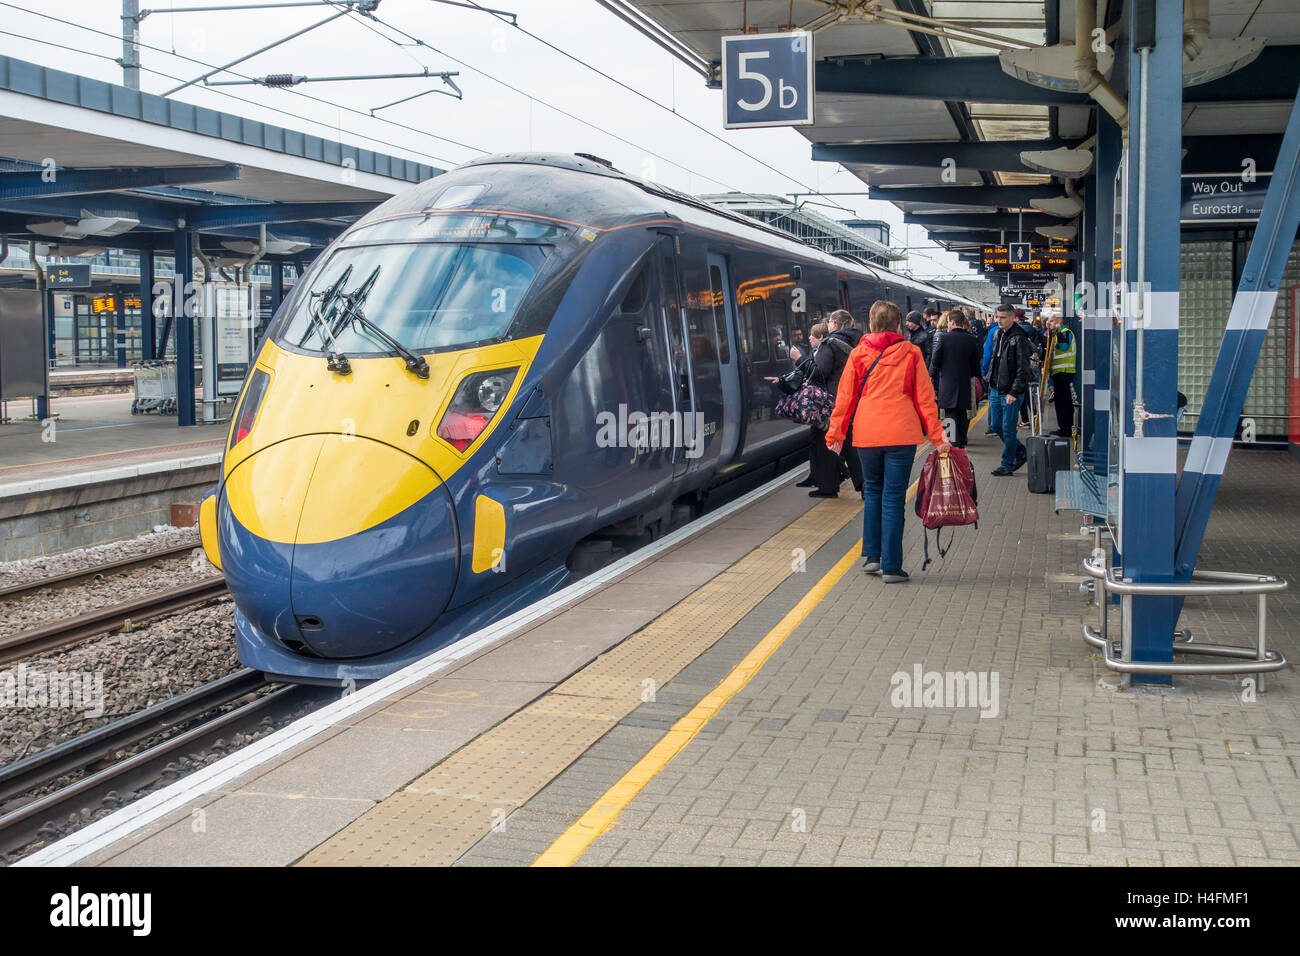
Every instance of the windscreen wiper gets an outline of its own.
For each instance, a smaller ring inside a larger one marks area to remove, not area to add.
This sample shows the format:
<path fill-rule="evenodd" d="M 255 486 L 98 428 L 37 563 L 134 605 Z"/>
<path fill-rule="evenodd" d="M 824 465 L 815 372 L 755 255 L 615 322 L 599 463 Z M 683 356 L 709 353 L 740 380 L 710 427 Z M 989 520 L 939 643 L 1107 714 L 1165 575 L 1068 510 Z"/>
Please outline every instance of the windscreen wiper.
<path fill-rule="evenodd" d="M 343 294 L 342 323 L 345 327 L 349 323 L 355 322 L 402 356 L 408 369 L 422 379 L 429 379 L 429 367 L 425 358 L 404 345 L 380 326 L 365 316 L 362 310 L 362 305 L 379 275 L 380 267 L 376 266 L 364 282 L 352 292 Z"/>
<path fill-rule="evenodd" d="M 350 264 L 328 289 L 311 293 L 311 301 L 308 311 L 319 327 L 322 334 L 322 346 L 321 351 L 326 352 L 327 368 L 332 372 L 345 376 L 351 373 L 351 367 L 348 359 L 338 347 L 331 321 L 340 299 L 343 295 L 340 290 L 353 270 Z"/>

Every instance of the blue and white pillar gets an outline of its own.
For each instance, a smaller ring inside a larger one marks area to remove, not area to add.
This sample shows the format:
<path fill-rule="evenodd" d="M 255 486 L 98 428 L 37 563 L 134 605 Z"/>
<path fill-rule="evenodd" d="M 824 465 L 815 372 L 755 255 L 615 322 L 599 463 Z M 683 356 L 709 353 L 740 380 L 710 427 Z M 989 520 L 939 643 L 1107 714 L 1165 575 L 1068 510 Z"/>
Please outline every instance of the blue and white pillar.
<path fill-rule="evenodd" d="M 1121 35 L 1122 55 L 1129 57 L 1129 139 L 1124 159 L 1128 182 L 1125 225 L 1125 276 L 1128 286 L 1122 311 L 1124 334 L 1124 371 L 1121 402 L 1120 486 L 1118 543 L 1125 576 L 1137 583 L 1168 583 L 1174 579 L 1174 503 L 1177 470 L 1176 409 L 1179 316 L 1180 184 L 1182 101 L 1183 0 L 1148 0 L 1127 4 L 1128 30 Z M 1170 662 L 1178 609 L 1172 597 L 1134 595 L 1125 627 L 1133 661 Z M 1170 683 L 1169 675 L 1132 675 L 1134 683 Z M 1154 7 L 1154 36 L 1143 36 L 1142 16 Z"/>
<path fill-rule="evenodd" d="M 1289 253 L 1300 222 L 1300 92 L 1290 118 L 1234 301 L 1178 488 L 1176 501 L 1177 539 L 1176 578 L 1181 581 L 1188 581 L 1195 566 L 1215 497 L 1231 450 L 1233 437 L 1274 310 Z M 1225 160 L 1225 168 L 1240 168 L 1244 156 Z"/>
<path fill-rule="evenodd" d="M 1115 257 L 1115 179 L 1121 160 L 1121 132 L 1114 119 L 1102 110 L 1098 110 L 1096 151 L 1094 165 L 1096 181 L 1096 215 L 1090 222 L 1093 232 L 1089 273 L 1092 294 L 1084 298 L 1091 306 L 1082 318 L 1085 325 L 1086 345 L 1091 363 L 1091 376 L 1085 371 L 1081 401 L 1081 415 L 1089 424 L 1082 447 L 1092 455 L 1102 476 L 1106 473 L 1110 422 L 1112 343 L 1112 321 L 1109 289 L 1113 278 L 1113 264 Z"/>

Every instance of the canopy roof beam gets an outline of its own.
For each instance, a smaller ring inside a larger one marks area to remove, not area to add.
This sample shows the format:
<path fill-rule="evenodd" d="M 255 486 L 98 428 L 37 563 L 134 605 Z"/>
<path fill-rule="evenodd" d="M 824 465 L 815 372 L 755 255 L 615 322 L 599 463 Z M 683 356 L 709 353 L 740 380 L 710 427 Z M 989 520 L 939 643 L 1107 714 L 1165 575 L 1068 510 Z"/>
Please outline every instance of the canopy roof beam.
<path fill-rule="evenodd" d="M 7 199 L 37 199 L 72 196 L 113 191 L 235 180 L 239 178 L 241 166 L 234 164 L 197 166 L 81 168 L 77 169 L 40 169 L 0 172 L 0 197 Z"/>
<path fill-rule="evenodd" d="M 926 100 L 1092 107 L 1096 105 L 1086 94 L 1055 91 L 1025 83 L 1004 72 L 997 56 L 922 56 L 888 57 L 865 55 L 854 57 L 839 57 L 817 62 L 815 77 L 817 93 L 844 93 Z M 1279 101 L 1292 101 L 1300 76 L 1300 47 L 1292 45 L 1267 46 L 1253 62 L 1217 80 L 1185 88 L 1183 100 L 1186 104 Z"/>

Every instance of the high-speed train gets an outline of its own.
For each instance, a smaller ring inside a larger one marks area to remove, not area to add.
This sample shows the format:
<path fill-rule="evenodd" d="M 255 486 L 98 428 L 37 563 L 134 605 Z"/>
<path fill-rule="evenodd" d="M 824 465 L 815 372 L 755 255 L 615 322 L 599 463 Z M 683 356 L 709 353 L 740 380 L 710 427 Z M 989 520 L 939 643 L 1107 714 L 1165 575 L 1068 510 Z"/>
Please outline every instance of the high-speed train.
<path fill-rule="evenodd" d="M 902 309 L 980 305 L 852 258 L 830 255 L 757 222 L 619 172 L 600 159 L 582 155 L 505 154 L 475 160 L 389 199 L 343 233 L 301 278 L 269 327 L 235 409 L 219 484 L 201 505 L 204 551 L 224 572 L 235 606 L 239 656 L 246 666 L 305 683 L 375 679 L 551 593 L 573 578 L 581 550 L 604 538 L 654 535 L 736 479 L 757 480 L 806 458 L 808 429 L 772 416 L 779 395 L 764 379 L 791 369 L 790 346 L 806 342 L 811 325 L 841 307 L 864 321 L 874 299 L 893 299 Z"/>

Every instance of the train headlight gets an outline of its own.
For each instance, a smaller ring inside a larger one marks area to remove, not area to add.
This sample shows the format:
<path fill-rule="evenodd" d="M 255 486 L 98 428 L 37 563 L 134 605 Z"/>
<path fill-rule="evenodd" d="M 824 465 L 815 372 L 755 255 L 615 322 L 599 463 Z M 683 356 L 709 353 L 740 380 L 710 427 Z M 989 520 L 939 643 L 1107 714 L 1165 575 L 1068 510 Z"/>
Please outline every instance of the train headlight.
<path fill-rule="evenodd" d="M 511 368 L 472 373 L 462 380 L 447 410 L 439 423 L 436 434 L 460 451 L 465 451 L 481 435 L 503 404 L 518 373 L 518 368 Z"/>
<path fill-rule="evenodd" d="M 255 368 L 242 398 L 234 423 L 230 440 L 231 449 L 248 436 L 251 432 L 256 415 L 265 396 L 270 376 L 263 370 Z"/>
<path fill-rule="evenodd" d="M 513 373 L 508 375 L 495 374 L 481 380 L 477 388 L 477 396 L 480 406 L 487 411 L 494 413 L 499 409 L 507 394 L 514 377 Z"/>

